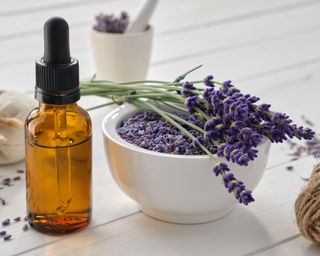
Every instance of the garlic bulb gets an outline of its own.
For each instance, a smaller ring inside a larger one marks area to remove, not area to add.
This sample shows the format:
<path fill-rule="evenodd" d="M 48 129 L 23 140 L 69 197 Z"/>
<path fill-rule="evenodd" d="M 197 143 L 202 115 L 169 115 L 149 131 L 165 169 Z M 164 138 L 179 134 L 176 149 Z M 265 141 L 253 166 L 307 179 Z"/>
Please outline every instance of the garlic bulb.
<path fill-rule="evenodd" d="M 31 97 L 23 93 L 16 92 L 10 91 L 0 91 L 0 164 L 7 164 L 16 162 L 24 159 L 25 152 L 24 145 L 24 123 L 25 119 L 31 110 L 37 106 L 37 101 Z"/>

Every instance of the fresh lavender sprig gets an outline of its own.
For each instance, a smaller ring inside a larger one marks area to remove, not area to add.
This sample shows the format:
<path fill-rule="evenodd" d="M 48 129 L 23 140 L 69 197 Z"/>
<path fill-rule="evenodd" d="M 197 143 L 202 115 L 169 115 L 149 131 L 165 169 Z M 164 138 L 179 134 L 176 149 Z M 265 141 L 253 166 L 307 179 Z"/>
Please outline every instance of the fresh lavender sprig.
<path fill-rule="evenodd" d="M 191 72 L 200 67 L 199 66 L 179 76 L 172 82 L 148 80 L 144 81 L 135 81 L 123 83 L 117 83 L 105 81 L 96 81 L 92 80 L 81 84 L 82 95 L 96 95 L 108 98 L 115 104 L 120 104 L 128 102 L 157 113 L 169 124 L 176 128 L 187 137 L 194 149 L 193 153 L 199 150 L 208 155 L 215 164 L 213 171 L 217 176 L 221 176 L 222 181 L 228 192 L 233 193 L 239 202 L 246 205 L 254 201 L 251 191 L 246 188 L 242 181 L 237 180 L 230 170 L 227 164 L 219 162 L 217 156 L 222 157 L 241 166 L 246 166 L 258 156 L 257 146 L 267 139 L 275 143 L 280 143 L 289 138 L 294 138 L 309 140 L 313 138 L 314 133 L 311 129 L 293 124 L 291 119 L 285 114 L 271 111 L 269 104 L 258 104 L 259 98 L 248 94 L 242 94 L 240 90 L 234 86 L 230 80 L 222 83 L 215 81 L 211 74 L 202 80 L 190 81 L 184 81 L 185 77 Z M 185 119 L 161 109 L 161 105 L 167 106 L 184 113 L 189 113 L 189 117 Z M 137 144 L 141 147 L 153 150 L 147 140 L 143 143 Z M 167 152 L 160 142 L 156 151 Z M 173 154 L 186 154 L 184 150 L 175 150 Z M 134 137 L 129 139 L 124 136 L 125 139 L 134 143 Z M 200 84 L 204 86 L 196 86 Z M 149 99 L 147 101 L 141 99 Z"/>
<path fill-rule="evenodd" d="M 108 33 L 124 33 L 129 23 L 129 16 L 126 12 L 122 11 L 119 17 L 117 17 L 112 14 L 109 15 L 107 14 L 100 13 L 100 14 L 96 16 L 96 23 L 93 27 L 96 31 Z"/>

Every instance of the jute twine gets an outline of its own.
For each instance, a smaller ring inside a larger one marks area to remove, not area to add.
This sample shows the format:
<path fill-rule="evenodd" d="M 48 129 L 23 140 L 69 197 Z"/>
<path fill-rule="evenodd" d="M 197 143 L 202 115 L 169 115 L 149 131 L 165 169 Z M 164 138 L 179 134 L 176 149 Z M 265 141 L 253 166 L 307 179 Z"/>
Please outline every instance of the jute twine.
<path fill-rule="evenodd" d="M 320 244 L 320 163 L 314 169 L 308 183 L 299 195 L 295 203 L 295 212 L 296 216 L 297 224 L 303 236 L 308 239 L 315 243 Z"/>

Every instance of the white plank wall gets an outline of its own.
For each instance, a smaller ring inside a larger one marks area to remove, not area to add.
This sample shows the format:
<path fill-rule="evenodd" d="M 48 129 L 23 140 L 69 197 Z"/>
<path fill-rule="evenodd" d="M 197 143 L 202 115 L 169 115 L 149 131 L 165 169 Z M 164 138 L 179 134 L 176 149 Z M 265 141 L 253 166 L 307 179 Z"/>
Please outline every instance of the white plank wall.
<path fill-rule="evenodd" d="M 302 113 L 315 123 L 315 129 L 319 132 L 320 124 L 319 114 L 320 74 L 320 1 L 316 0 L 196 0 L 161 0 L 151 23 L 155 28 L 154 45 L 149 77 L 153 79 L 172 79 L 191 67 L 204 63 L 203 68 L 190 76 L 196 79 L 212 72 L 220 80 L 233 79 L 242 90 L 261 97 L 264 102 L 271 103 L 274 109 L 284 111 L 300 122 Z M 320 255 L 320 249 L 301 237 L 296 226 L 293 208 L 294 200 L 304 184 L 302 177 L 308 177 L 317 160 L 310 156 L 292 162 L 287 144 L 273 145 L 266 173 L 255 191 L 256 202 L 248 207 L 239 206 L 227 217 L 211 223 L 199 225 L 175 225 L 154 220 L 142 214 L 136 204 L 122 193 L 111 178 L 104 155 L 100 127 L 102 119 L 111 108 L 105 108 L 92 111 L 94 142 L 93 168 L 94 218 L 89 228 L 79 233 L 66 236 L 46 236 L 31 230 L 23 232 L 20 224 L 10 225 L 7 229 L 13 236 L 13 240 L 8 242 L 0 241 L 0 255 L 137 255 L 191 255 L 246 255 L 281 256 L 288 255 L 307 256 Z M 2 0 L 0 7 L 0 89 L 12 89 L 30 92 L 34 86 L 34 60 L 42 55 L 42 24 L 49 17 L 55 15 L 63 16 L 70 22 L 72 55 L 80 59 L 82 78 L 90 78 L 94 72 L 89 33 L 94 15 L 101 11 L 118 12 L 124 9 L 133 14 L 140 0 L 28 0 Z M 0 220 L 25 215 L 25 185 L 23 179 L 14 186 L 0 191 L 0 196 L 7 199 L 9 205 L 0 207 Z M 15 170 L 25 167 L 23 162 L 14 165 L 0 166 L 0 178 L 17 176 Z M 94 97 L 84 97 L 80 102 L 83 107 L 93 106 L 105 100 Z M 285 169 L 288 164 L 294 166 L 294 171 L 289 172 Z"/>

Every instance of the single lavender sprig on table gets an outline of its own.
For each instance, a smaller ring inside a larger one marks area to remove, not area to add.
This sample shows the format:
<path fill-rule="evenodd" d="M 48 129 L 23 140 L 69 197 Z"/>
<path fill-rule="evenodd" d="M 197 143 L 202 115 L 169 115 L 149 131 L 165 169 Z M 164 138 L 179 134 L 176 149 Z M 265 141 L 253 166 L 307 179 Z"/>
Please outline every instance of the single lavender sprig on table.
<path fill-rule="evenodd" d="M 184 81 L 187 75 L 200 67 L 199 66 L 179 76 L 173 82 L 150 80 L 119 83 L 93 80 L 81 83 L 81 89 L 82 95 L 94 95 L 109 98 L 111 102 L 95 107 L 96 108 L 111 104 L 122 104 L 127 102 L 157 113 L 166 122 L 180 131 L 191 141 L 194 148 L 201 150 L 214 162 L 213 172 L 216 176 L 220 176 L 224 185 L 229 193 L 233 193 L 238 202 L 247 205 L 254 200 L 250 190 L 232 174 L 227 164 L 220 162 L 217 156 L 242 166 L 246 166 L 258 156 L 257 146 L 267 139 L 275 143 L 280 143 L 289 138 L 294 138 L 309 140 L 313 138 L 314 133 L 311 129 L 293 124 L 291 119 L 286 114 L 271 111 L 269 104 L 258 104 L 259 98 L 248 94 L 244 94 L 228 80 L 222 83 L 215 80 L 211 74 L 202 80 Z M 169 107 L 174 110 L 189 115 L 187 119 L 180 116 L 164 110 L 164 106 Z M 148 149 L 154 150 L 149 143 L 138 143 L 138 146 Z M 119 134 L 128 140 L 124 131 L 118 129 Z M 174 154 L 186 154 L 183 150 L 175 150 Z M 165 148 L 159 146 L 159 152 L 166 152 Z"/>

